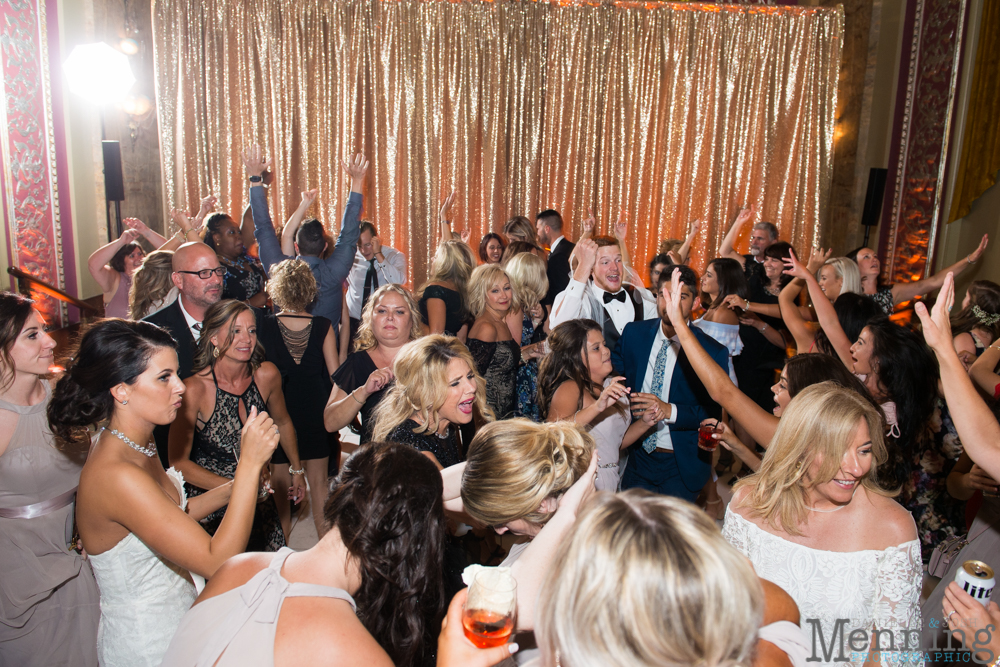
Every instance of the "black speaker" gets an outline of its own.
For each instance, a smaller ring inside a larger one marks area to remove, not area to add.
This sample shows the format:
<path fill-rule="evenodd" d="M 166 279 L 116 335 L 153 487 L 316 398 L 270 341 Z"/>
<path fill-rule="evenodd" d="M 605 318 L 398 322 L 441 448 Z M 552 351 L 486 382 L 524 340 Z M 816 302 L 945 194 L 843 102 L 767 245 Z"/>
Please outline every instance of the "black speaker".
<path fill-rule="evenodd" d="M 105 182 L 106 201 L 123 201 L 125 197 L 122 166 L 119 141 L 103 140 L 102 144 Z"/>
<path fill-rule="evenodd" d="M 861 224 L 867 227 L 878 226 L 882 210 L 882 205 L 887 174 L 887 169 L 883 168 L 871 168 L 868 181 L 866 197 L 862 217 Z"/>

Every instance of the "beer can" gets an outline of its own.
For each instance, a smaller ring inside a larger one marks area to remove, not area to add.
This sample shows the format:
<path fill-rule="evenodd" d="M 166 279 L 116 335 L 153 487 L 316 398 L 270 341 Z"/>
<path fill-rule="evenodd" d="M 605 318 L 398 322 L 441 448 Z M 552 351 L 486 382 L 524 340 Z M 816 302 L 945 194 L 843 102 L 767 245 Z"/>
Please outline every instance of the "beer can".
<path fill-rule="evenodd" d="M 989 602 L 996 583 L 993 569 L 982 561 L 970 560 L 964 562 L 957 572 L 954 580 L 971 596 L 985 606 Z"/>

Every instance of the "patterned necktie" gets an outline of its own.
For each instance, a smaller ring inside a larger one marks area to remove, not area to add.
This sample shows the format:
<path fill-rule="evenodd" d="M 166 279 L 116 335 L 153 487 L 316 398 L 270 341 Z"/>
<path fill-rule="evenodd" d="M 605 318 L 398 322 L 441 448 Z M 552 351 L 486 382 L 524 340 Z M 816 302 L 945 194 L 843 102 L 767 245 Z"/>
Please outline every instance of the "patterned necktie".
<path fill-rule="evenodd" d="M 196 333 L 195 340 L 196 338 L 196 342 L 200 337 L 203 327 L 202 323 L 198 322 L 193 325 L 192 328 Z"/>
<path fill-rule="evenodd" d="M 363 310 L 371 294 L 380 287 L 375 266 L 376 259 L 373 257 L 370 261 L 369 259 L 370 265 L 366 273 L 365 281 L 363 289 L 361 309 Z"/>
<path fill-rule="evenodd" d="M 657 355 L 654 366 L 652 383 L 650 393 L 659 398 L 663 389 L 667 360 L 672 344 L 671 340 L 667 339 L 663 343 Z M 651 454 L 657 447 L 659 431 L 655 429 L 653 433 L 643 440 L 642 446 L 644 451 Z"/>

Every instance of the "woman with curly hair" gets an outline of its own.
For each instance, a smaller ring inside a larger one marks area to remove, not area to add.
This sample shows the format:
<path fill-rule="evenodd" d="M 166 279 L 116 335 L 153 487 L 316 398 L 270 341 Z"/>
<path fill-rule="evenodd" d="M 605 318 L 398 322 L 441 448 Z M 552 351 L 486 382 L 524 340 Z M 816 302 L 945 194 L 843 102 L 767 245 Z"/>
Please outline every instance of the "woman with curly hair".
<path fill-rule="evenodd" d="M 156 250 L 145 256 L 140 267 L 136 270 L 132 278 L 132 285 L 129 291 L 129 319 L 140 320 L 172 304 L 177 298 L 179 291 L 172 281 L 173 267 L 172 269 L 173 251 L 167 250 Z"/>
<path fill-rule="evenodd" d="M 318 664 L 362 664 L 374 667 L 415 667 L 433 660 L 433 635 L 442 617 L 445 601 L 441 574 L 445 533 L 441 476 L 428 460 L 403 444 L 374 443 L 362 447 L 349 458 L 334 483 L 323 514 L 330 529 L 315 547 L 298 553 L 284 547 L 277 554 L 250 553 L 231 559 L 221 568 L 180 624 L 162 666 L 272 664 L 278 667 Z"/>
<path fill-rule="evenodd" d="M 278 369 L 273 363 L 264 361 L 264 350 L 257 338 L 257 327 L 252 309 L 241 301 L 223 300 L 210 307 L 206 313 L 194 363 L 194 374 L 184 381 L 186 392 L 169 433 L 169 460 L 184 476 L 189 496 L 196 496 L 230 483 L 241 457 L 239 434 L 252 409 L 269 412 L 279 432 L 281 446 L 290 462 L 291 494 L 296 503 L 305 496 L 305 471 L 299 458 L 295 430 L 286 408 Z M 270 496 L 270 485 L 267 474 L 263 479 L 248 550 L 275 551 L 285 545 L 286 536 L 278 516 L 276 504 Z M 201 521 L 209 534 L 216 534 L 224 515 L 224 510 L 218 510 Z"/>
<path fill-rule="evenodd" d="M 337 432 L 360 416 L 361 424 L 360 443 L 366 443 L 372 440 L 373 412 L 393 382 L 393 366 L 396 356 L 403 346 L 421 337 L 422 331 L 419 309 L 409 291 L 397 284 L 385 284 L 378 288 L 365 305 L 354 345 L 354 350 L 333 374 L 333 386 L 323 412 L 325 427 L 330 432 Z"/>
<path fill-rule="evenodd" d="M 276 316 L 266 312 L 260 322 L 259 338 L 269 358 L 281 372 L 283 396 L 296 434 L 300 460 L 304 462 L 310 493 L 310 499 L 318 535 L 323 535 L 322 518 L 318 510 L 325 503 L 329 460 L 331 453 L 329 437 L 322 420 L 323 409 L 331 388 L 330 376 L 337 368 L 336 340 L 331 323 L 326 318 L 310 315 L 306 310 L 317 296 L 317 282 L 308 264 L 299 259 L 289 259 L 272 266 L 267 289 L 279 311 Z M 272 459 L 271 476 L 280 518 L 286 533 L 290 525 L 291 509 L 288 500 L 288 490 L 292 483 L 288 457 L 279 448 Z"/>

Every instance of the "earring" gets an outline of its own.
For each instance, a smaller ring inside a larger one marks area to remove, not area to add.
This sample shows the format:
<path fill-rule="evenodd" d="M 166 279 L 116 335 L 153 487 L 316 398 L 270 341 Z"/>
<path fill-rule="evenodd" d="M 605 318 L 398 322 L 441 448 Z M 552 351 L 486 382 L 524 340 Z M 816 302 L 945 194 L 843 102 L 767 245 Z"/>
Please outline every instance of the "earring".
<path fill-rule="evenodd" d="M 128 400 L 126 399 L 127 400 L 123 400 L 121 404 L 124 406 L 128 404 Z"/>
<path fill-rule="evenodd" d="M 213 350 L 213 356 L 214 358 L 218 358 L 219 356 L 219 349 L 216 347 L 214 347 Z"/>

